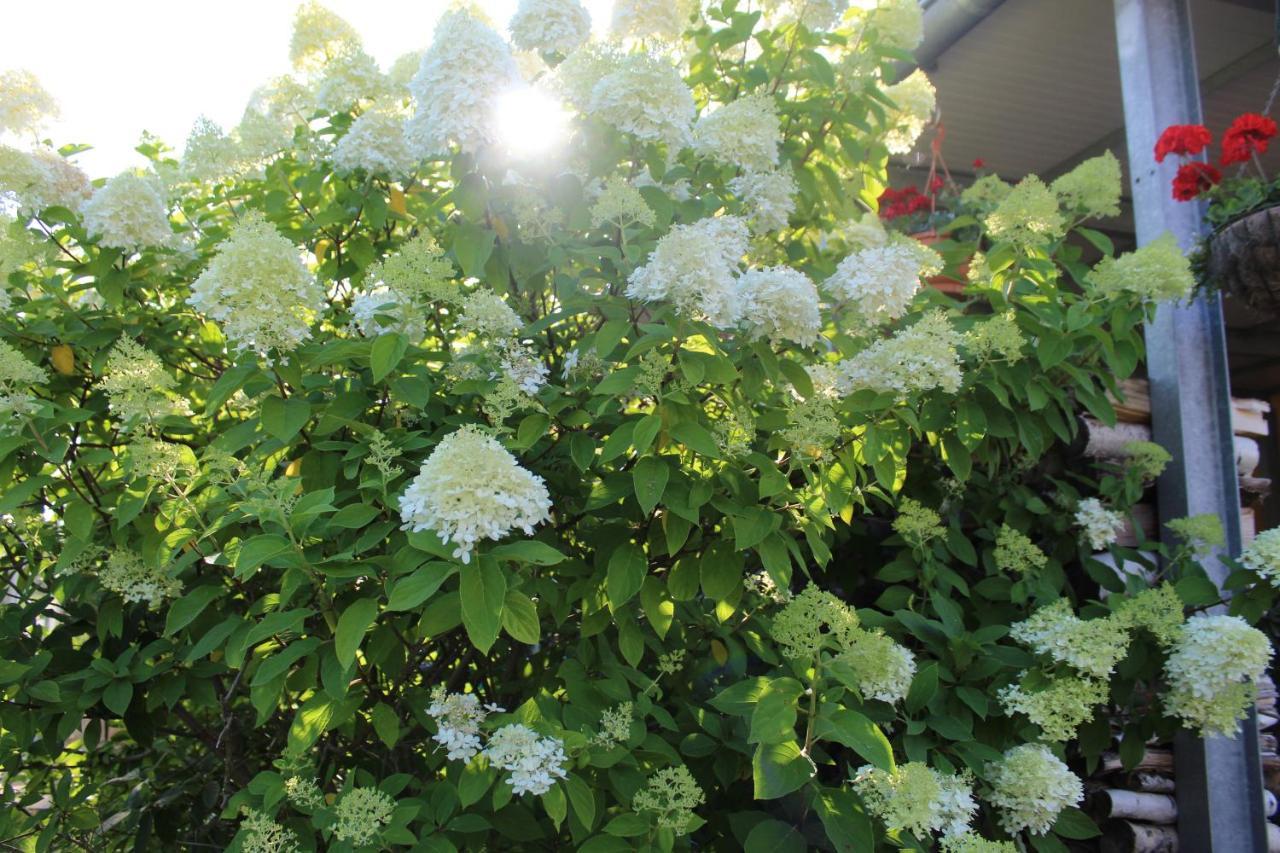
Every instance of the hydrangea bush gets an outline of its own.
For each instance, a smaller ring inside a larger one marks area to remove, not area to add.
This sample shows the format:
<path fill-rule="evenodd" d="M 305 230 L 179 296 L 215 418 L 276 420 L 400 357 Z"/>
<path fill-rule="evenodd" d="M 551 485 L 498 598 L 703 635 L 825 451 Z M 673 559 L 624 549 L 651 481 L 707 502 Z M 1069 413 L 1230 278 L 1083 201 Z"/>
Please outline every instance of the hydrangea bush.
<path fill-rule="evenodd" d="M 596 39 L 577 0 L 523 0 L 506 38 L 474 9 L 451 8 L 423 49 L 381 72 L 349 25 L 314 3 L 301 8 L 289 51 L 297 73 L 263 86 L 232 130 L 200 120 L 179 159 L 154 138 L 142 144 L 151 169 L 90 182 L 67 149 L 29 141 L 51 102 L 27 75 L 0 90 L 0 187 L 8 210 L 0 236 L 4 315 L 0 328 L 0 544 L 7 588 L 0 609 L 0 740 L 6 801 L 0 837 L 32 850 L 735 850 L 1057 851 L 1098 831 L 1079 809 L 1083 777 L 1113 748 L 1132 766 L 1152 737 L 1235 731 L 1271 651 L 1253 623 L 1271 607 L 1278 548 L 1267 538 L 1240 565 L 1231 612 L 1198 613 L 1222 602 L 1195 559 L 1222 534 L 1200 518 L 1177 526 L 1175 546 L 1113 544 L 1168 455 L 1136 446 L 1129 463 L 1094 469 L 1078 457 L 1081 412 L 1112 423 L 1111 395 L 1142 363 L 1141 325 L 1157 299 L 1185 296 L 1193 282 L 1169 240 L 1115 261 L 1107 238 L 1080 223 L 1115 209 L 1120 176 L 1105 157 L 1054 183 L 987 180 L 974 194 L 969 286 L 959 300 L 921 286 L 943 259 L 875 219 L 889 154 L 910 150 L 935 109 L 928 78 L 887 76 L 921 37 L 916 2 L 617 0 L 610 39 Z M 503 108 L 539 105 L 514 135 Z"/>

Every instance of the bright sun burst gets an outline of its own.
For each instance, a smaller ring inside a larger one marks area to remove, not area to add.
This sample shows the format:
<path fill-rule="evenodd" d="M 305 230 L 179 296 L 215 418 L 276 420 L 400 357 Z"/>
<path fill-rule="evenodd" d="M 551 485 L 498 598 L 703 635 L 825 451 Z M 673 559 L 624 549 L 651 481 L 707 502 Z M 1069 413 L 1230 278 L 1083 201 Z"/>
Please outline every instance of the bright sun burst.
<path fill-rule="evenodd" d="M 568 135 L 570 115 L 562 103 L 544 91 L 528 86 L 523 86 L 507 92 L 498 98 L 496 110 L 499 141 L 510 153 L 518 157 L 527 158 L 550 153 L 562 144 Z"/>

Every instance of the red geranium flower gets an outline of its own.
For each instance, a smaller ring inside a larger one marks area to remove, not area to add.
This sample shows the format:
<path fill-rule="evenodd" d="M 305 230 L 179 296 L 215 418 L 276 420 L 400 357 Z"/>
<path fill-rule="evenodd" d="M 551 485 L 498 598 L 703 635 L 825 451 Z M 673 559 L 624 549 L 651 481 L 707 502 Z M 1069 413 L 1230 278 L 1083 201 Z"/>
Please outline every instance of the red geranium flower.
<path fill-rule="evenodd" d="M 935 176 L 929 183 L 928 190 L 930 194 L 936 194 L 944 188 L 944 180 L 939 176 Z"/>
<path fill-rule="evenodd" d="M 1154 151 L 1156 162 L 1162 162 L 1168 154 L 1182 155 L 1194 155 L 1200 153 L 1213 140 L 1210 132 L 1202 125 L 1171 125 L 1165 129 L 1157 141 Z"/>
<path fill-rule="evenodd" d="M 1277 123 L 1269 117 L 1253 113 L 1245 113 L 1236 118 L 1223 136 L 1221 162 L 1224 166 L 1247 162 L 1255 153 L 1262 154 L 1266 152 L 1269 141 L 1277 134 Z"/>
<path fill-rule="evenodd" d="M 1175 199 L 1181 201 L 1188 201 L 1196 199 L 1200 194 L 1211 189 L 1221 181 L 1222 177 L 1218 169 L 1209 164 L 1198 162 L 1189 162 L 1180 166 L 1172 183 L 1172 194 Z"/>
<path fill-rule="evenodd" d="M 986 165 L 984 160 L 981 158 L 976 158 L 972 163 L 972 169 L 979 170 L 985 168 Z"/>

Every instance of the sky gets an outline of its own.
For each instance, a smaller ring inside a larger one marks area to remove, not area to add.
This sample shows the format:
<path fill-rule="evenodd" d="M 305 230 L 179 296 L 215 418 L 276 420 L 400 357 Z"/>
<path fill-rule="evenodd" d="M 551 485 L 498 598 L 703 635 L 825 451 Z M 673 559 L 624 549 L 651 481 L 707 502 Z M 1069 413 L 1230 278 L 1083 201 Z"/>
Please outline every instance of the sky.
<path fill-rule="evenodd" d="M 133 150 L 145 129 L 180 151 L 195 119 L 203 114 L 227 129 L 236 125 L 253 90 L 273 77 L 289 72 L 288 47 L 297 0 L 58 0 L 7 0 L 4 4 L 6 35 L 0 71 L 21 67 L 34 73 L 60 104 L 61 117 L 48 125 L 44 135 L 58 144 L 83 143 L 95 146 L 75 159 L 93 177 L 104 177 L 146 162 Z M 428 46 L 435 21 L 451 5 L 445 0 L 322 0 L 323 4 L 350 23 L 362 34 L 365 48 L 386 71 L 398 55 Z M 504 32 L 518 0 L 480 0 L 480 4 Z M 606 27 L 613 0 L 583 0 L 598 33 Z"/>

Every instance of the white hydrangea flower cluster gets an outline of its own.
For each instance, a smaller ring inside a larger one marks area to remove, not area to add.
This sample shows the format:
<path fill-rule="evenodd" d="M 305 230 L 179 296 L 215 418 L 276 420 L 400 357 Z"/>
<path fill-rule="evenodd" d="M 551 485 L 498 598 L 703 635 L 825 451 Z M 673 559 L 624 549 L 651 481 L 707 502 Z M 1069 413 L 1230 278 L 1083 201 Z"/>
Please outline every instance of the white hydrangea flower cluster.
<path fill-rule="evenodd" d="M 179 173 L 183 179 L 193 182 L 211 182 L 234 176 L 247 164 L 239 144 L 233 136 L 226 134 L 218 124 L 204 116 L 200 116 L 196 120 L 187 138 L 179 168 Z"/>
<path fill-rule="evenodd" d="M 390 795 L 376 788 L 353 788 L 340 797 L 335 808 L 334 837 L 340 841 L 349 841 L 355 848 L 373 843 L 391 819 L 396 803 Z"/>
<path fill-rule="evenodd" d="M 1049 605 L 1039 608 L 1028 619 L 1011 625 L 1010 637 L 1040 654 L 1070 666 L 1083 674 L 1103 679 L 1107 679 L 1128 650 L 1129 638 L 1126 625 L 1120 620 L 1109 617 L 1101 619 L 1082 620 L 1075 615 L 1068 600 L 1061 597 Z"/>
<path fill-rule="evenodd" d="M 404 118 L 397 104 L 385 100 L 376 103 L 359 115 L 333 149 L 331 156 L 333 164 L 340 173 L 351 173 L 357 170 L 363 170 L 371 174 L 399 177 L 410 174 L 416 166 L 418 161 L 405 136 Z"/>
<path fill-rule="evenodd" d="M 1272 528 L 1257 535 L 1245 548 L 1239 559 L 1243 566 L 1255 572 L 1276 587 L 1280 587 L 1280 528 Z"/>
<path fill-rule="evenodd" d="M 746 225 L 739 217 L 707 217 L 690 224 L 676 225 L 660 239 L 646 263 L 631 273 L 626 291 L 627 297 L 647 302 L 669 301 L 681 315 L 704 320 L 716 328 L 727 329 L 736 325 L 741 315 L 741 307 L 737 283 L 741 261 L 748 248 L 749 237 Z"/>
<path fill-rule="evenodd" d="M 296 127 L 306 123 L 306 115 L 310 110 L 310 95 L 302 84 L 294 78 L 285 75 L 254 91 L 234 132 L 243 157 L 252 162 L 271 157 L 289 145 Z"/>
<path fill-rule="evenodd" d="M 408 87 L 413 78 L 417 74 L 426 50 L 416 50 L 407 52 L 397 57 L 393 62 L 387 73 L 387 78 L 395 97 L 402 99 L 410 97 Z"/>
<path fill-rule="evenodd" d="M 272 350 L 287 354 L 310 337 L 312 320 L 326 307 L 325 291 L 305 266 L 296 246 L 257 213 L 244 217 L 218 249 L 208 267 L 193 284 L 188 303 L 217 322 L 237 351 L 253 350 L 265 356 Z"/>
<path fill-rule="evenodd" d="M 431 703 L 425 712 L 436 721 L 439 730 L 431 738 L 446 749 L 448 760 L 469 761 L 481 751 L 480 727 L 488 714 L 502 712 L 502 708 L 492 704 L 482 705 L 476 694 L 464 694 L 448 693 L 443 685 L 436 685 L 431 692 Z"/>
<path fill-rule="evenodd" d="M 964 834 L 967 830 L 977 809 L 970 783 L 963 777 L 940 772 L 920 762 L 908 762 L 888 771 L 869 765 L 860 768 L 853 774 L 852 785 L 865 802 L 869 811 L 882 821 L 890 831 L 909 831 L 921 839 L 935 833 L 948 837 Z"/>
<path fill-rule="evenodd" d="M 35 133 L 47 118 L 55 117 L 59 110 L 56 102 L 31 72 L 21 69 L 15 69 L 0 73 L 0 133 Z"/>
<path fill-rule="evenodd" d="M 918 0 L 857 0 L 850 12 L 851 23 L 874 30 L 877 37 L 877 44 L 883 47 L 904 51 L 913 51 L 922 41 L 924 36 L 922 8 Z"/>
<path fill-rule="evenodd" d="M 19 211 L 25 213 L 37 213 L 53 206 L 62 206 L 74 212 L 80 210 L 93 193 L 89 179 L 80 169 L 55 151 L 43 147 L 27 152 L 7 146 L 0 146 L 0 193 L 11 194 L 17 202 Z"/>
<path fill-rule="evenodd" d="M 897 106 L 887 114 L 886 121 L 888 131 L 885 136 L 885 144 L 890 153 L 900 155 L 909 154 L 932 118 L 936 105 L 936 91 L 923 70 L 918 69 L 901 81 L 884 87 L 884 94 Z"/>
<path fill-rule="evenodd" d="M 379 284 L 372 287 L 356 291 L 352 298 L 351 311 L 354 326 L 365 336 L 372 338 L 388 333 L 400 333 L 412 342 L 421 341 L 426 332 L 426 314 L 415 304 L 384 284 Z"/>
<path fill-rule="evenodd" d="M 521 0 L 519 5 L 509 24 L 512 41 L 520 50 L 549 52 L 567 55 L 587 41 L 591 31 L 591 17 L 579 0 Z"/>
<path fill-rule="evenodd" d="M 46 372 L 28 360 L 17 349 L 0 339 L 0 413 L 22 415 L 29 415 L 35 408 L 35 397 L 29 392 L 30 386 L 44 382 L 47 378 Z M 9 429 L 13 429 L 14 424 L 6 424 Z"/>
<path fill-rule="evenodd" d="M 491 764 L 509 772 L 508 781 L 516 795 L 530 793 L 540 796 L 550 790 L 556 780 L 566 778 L 567 774 L 563 766 L 566 761 L 563 741 L 553 737 L 544 737 L 524 725 L 510 724 L 497 729 L 490 737 L 483 751 Z"/>
<path fill-rule="evenodd" d="M 1093 718 L 1095 707 L 1106 702 L 1109 696 L 1109 684 L 1105 681 L 1088 677 L 1058 676 L 1038 688 L 1029 687 L 1025 672 L 1019 684 L 1002 687 L 997 695 L 1006 714 L 1022 713 L 1032 722 L 1040 727 L 1047 741 L 1064 742 L 1073 738 L 1079 726 Z"/>
<path fill-rule="evenodd" d="M 314 0 L 309 0 L 296 10 L 290 45 L 289 56 L 294 68 L 305 69 L 320 68 L 341 53 L 360 46 L 361 40 L 356 30 L 347 22 Z"/>
<path fill-rule="evenodd" d="M 669 830 L 678 836 L 687 833 L 694 816 L 694 809 L 706 802 L 705 794 L 686 766 L 681 765 L 661 769 L 647 780 L 645 787 L 636 792 L 632 801 L 632 809 L 637 812 L 645 812 L 655 815 L 659 827 Z"/>
<path fill-rule="evenodd" d="M 690 17 L 695 8 L 694 0 L 615 0 L 609 34 L 616 41 L 632 40 L 639 41 L 654 40 L 674 42 L 679 39 L 689 24 Z"/>
<path fill-rule="evenodd" d="M 856 677 L 859 694 L 865 699 L 873 698 L 892 704 L 905 700 L 916 671 L 916 663 L 913 654 L 881 631 L 860 629 L 852 635 L 846 648 L 837 659 L 850 667 Z"/>
<path fill-rule="evenodd" d="M 536 525 L 550 518 L 551 499 L 543 479 L 521 467 L 515 457 L 495 439 L 483 433 L 476 426 L 466 426 L 446 436 L 433 450 L 401 498 L 400 505 L 404 528 L 413 531 L 432 530 L 446 543 L 451 541 L 456 545 L 453 555 L 468 564 L 476 541 L 486 538 L 497 541 L 516 528 L 531 536 Z"/>
<path fill-rule="evenodd" d="M 849 0 L 767 0 L 763 5 L 770 26 L 775 28 L 781 24 L 797 22 L 814 31 L 826 30 L 839 21 L 849 5 Z"/>
<path fill-rule="evenodd" d="M 360 103 L 391 95 L 391 86 L 371 56 L 359 48 L 351 48 L 343 51 L 326 63 L 315 82 L 311 101 L 317 109 L 327 113 L 345 112 Z"/>
<path fill-rule="evenodd" d="M 481 287 L 471 293 L 463 300 L 458 321 L 459 327 L 472 333 L 481 339 L 502 339 L 509 338 L 519 333 L 523 325 L 518 315 L 502 297 L 488 288 Z"/>
<path fill-rule="evenodd" d="M 817 289 L 807 275 L 786 265 L 768 268 L 747 270 L 738 280 L 741 319 L 750 338 L 766 338 L 776 344 L 789 341 L 805 347 L 815 343 L 819 337 L 821 321 Z"/>
<path fill-rule="evenodd" d="M 697 121 L 693 130 L 693 146 L 695 151 L 716 160 L 745 170 L 770 171 L 778 164 L 778 148 L 782 140 L 781 128 L 774 102 L 769 95 L 755 94 L 742 97 L 703 115 Z"/>
<path fill-rule="evenodd" d="M 957 348 L 961 339 L 943 312 L 935 311 L 924 316 L 914 325 L 897 333 L 891 338 L 878 340 L 866 349 L 835 365 L 838 393 L 845 395 L 864 389 L 896 394 L 903 398 L 911 394 L 937 389 L 950 393 L 958 391 L 962 382 L 960 360 Z"/>
<path fill-rule="evenodd" d="M 770 233 L 785 228 L 795 208 L 795 195 L 798 189 L 790 172 L 784 169 L 768 171 L 746 171 L 728 181 L 730 190 L 742 200 L 745 213 L 753 233 L 758 234 Z"/>
<path fill-rule="evenodd" d="M 1000 825 L 1012 835 L 1025 829 L 1034 835 L 1042 835 L 1048 831 L 1064 808 L 1076 805 L 1083 799 L 1083 786 L 1080 779 L 1046 747 L 1034 743 L 1014 747 L 1005 752 L 1001 760 L 988 766 L 986 774 L 994 789 L 988 800 L 1000 810 Z"/>
<path fill-rule="evenodd" d="M 673 152 L 689 145 L 692 139 L 691 126 L 696 113 L 694 100 L 678 69 L 666 58 L 643 52 L 635 52 L 611 63 L 613 67 L 593 84 L 586 111 L 622 132 L 631 134 L 642 140 L 665 143 Z"/>
<path fill-rule="evenodd" d="M 147 602 L 151 610 L 156 610 L 166 599 L 178 596 L 182 589 L 180 582 L 166 573 L 163 569 L 147 565 L 140 556 L 132 551 L 119 549 L 112 551 L 99 575 L 99 581 L 105 589 L 117 593 L 128 603 Z"/>
<path fill-rule="evenodd" d="M 916 240 L 907 238 L 861 249 L 843 258 L 833 273 L 823 283 L 823 288 L 836 299 L 848 302 L 863 322 L 873 326 L 897 319 L 904 315 L 920 286 L 922 277 L 936 274 L 942 270 L 942 259 L 935 251 Z"/>
<path fill-rule="evenodd" d="M 160 358 L 131 338 L 122 337 L 108 355 L 99 385 L 107 394 L 110 408 L 121 420 L 126 430 L 140 423 L 148 423 L 175 410 L 175 406 L 168 396 L 176 386 L 176 380 L 166 369 Z"/>
<path fill-rule="evenodd" d="M 597 228 L 609 222 L 621 228 L 633 223 L 652 227 L 656 221 L 656 214 L 647 203 L 638 189 L 624 178 L 611 176 L 605 183 L 591 210 L 592 224 Z"/>
<path fill-rule="evenodd" d="M 1073 522 L 1081 529 L 1082 535 L 1094 551 L 1101 551 L 1115 542 L 1125 526 L 1124 516 L 1119 512 L 1107 509 L 1098 498 L 1086 498 L 1079 501 Z"/>
<path fill-rule="evenodd" d="M 1197 614 L 1186 621 L 1165 663 L 1165 673 L 1169 688 L 1164 697 L 1165 709 L 1204 736 L 1219 735 L 1232 738 L 1237 732 L 1239 722 L 1256 699 L 1256 680 L 1264 674 L 1272 656 L 1271 644 L 1265 635 L 1237 616 Z"/>
<path fill-rule="evenodd" d="M 506 43 L 493 29 L 463 9 L 452 9 L 443 15 L 436 26 L 432 43 L 423 57 L 419 70 L 409 85 L 418 109 L 406 126 L 406 135 L 415 152 L 421 157 L 436 157 L 447 153 L 450 142 L 456 143 L 463 152 L 475 152 L 496 138 L 493 104 L 504 91 L 521 80 L 519 71 Z"/>
<path fill-rule="evenodd" d="M 299 849 L 297 836 L 290 830 L 277 823 L 264 813 L 249 809 L 246 813 L 242 824 L 243 838 L 242 853 L 296 853 Z"/>
<path fill-rule="evenodd" d="M 94 193 L 82 207 L 85 230 L 92 235 L 98 235 L 100 243 L 105 246 L 131 251 L 167 246 L 172 242 L 173 234 L 168 215 L 165 190 L 159 179 L 153 175 L 143 175 L 133 172 L 124 172 L 111 179 Z"/>
<path fill-rule="evenodd" d="M 623 55 L 616 45 L 598 42 L 589 42 L 568 55 L 556 68 L 550 80 L 553 88 L 572 106 L 580 112 L 587 113 L 590 107 L 592 92 L 599 81 L 609 74 L 617 70 Z"/>
<path fill-rule="evenodd" d="M 528 349 L 516 343 L 500 346 L 500 367 L 506 379 L 525 395 L 535 395 L 546 385 L 549 374 L 549 367 L 534 357 Z"/>

